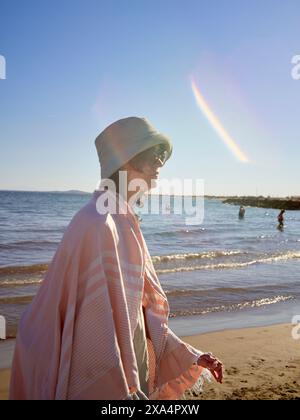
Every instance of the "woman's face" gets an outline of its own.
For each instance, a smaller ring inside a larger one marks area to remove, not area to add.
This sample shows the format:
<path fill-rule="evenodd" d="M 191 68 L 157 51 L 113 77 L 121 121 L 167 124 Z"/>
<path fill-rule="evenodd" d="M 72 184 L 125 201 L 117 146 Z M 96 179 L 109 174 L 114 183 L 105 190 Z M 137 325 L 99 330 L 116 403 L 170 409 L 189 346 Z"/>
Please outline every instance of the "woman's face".
<path fill-rule="evenodd" d="M 159 177 L 160 167 L 158 166 L 149 166 L 151 165 L 145 163 L 143 170 L 138 170 L 134 167 L 129 164 L 128 164 L 126 168 L 127 172 L 127 177 L 128 183 L 133 180 L 136 179 L 140 179 L 144 181 L 147 186 L 147 189 L 150 189 L 156 187 L 158 178 Z"/>
<path fill-rule="evenodd" d="M 128 184 L 131 180 L 138 179 L 142 179 L 145 183 L 148 189 L 154 188 L 157 184 L 157 182 L 161 168 L 164 164 L 167 157 L 167 153 L 160 144 L 143 152 L 138 155 L 125 165 L 124 167 L 127 171 L 127 176 Z"/>

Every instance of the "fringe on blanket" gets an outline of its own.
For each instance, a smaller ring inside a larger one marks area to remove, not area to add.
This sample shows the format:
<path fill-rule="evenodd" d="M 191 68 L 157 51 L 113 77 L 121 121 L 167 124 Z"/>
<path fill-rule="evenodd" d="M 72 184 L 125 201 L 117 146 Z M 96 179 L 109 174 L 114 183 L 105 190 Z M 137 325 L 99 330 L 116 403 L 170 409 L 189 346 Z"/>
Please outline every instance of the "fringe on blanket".
<path fill-rule="evenodd" d="M 203 391 L 203 386 L 205 382 L 205 381 L 210 382 L 211 382 L 212 376 L 208 369 L 203 369 L 203 370 L 198 379 L 196 383 L 189 389 L 185 391 L 179 399 L 182 400 L 187 400 L 191 397 L 199 396 Z M 149 399 L 141 390 L 137 390 L 136 392 L 129 394 L 128 395 L 124 400 L 149 400 Z"/>
<path fill-rule="evenodd" d="M 142 391 L 138 390 L 136 392 L 129 394 L 128 395 L 124 400 L 148 400 L 148 398 Z"/>
<path fill-rule="evenodd" d="M 212 377 L 211 373 L 207 369 L 203 369 L 203 370 L 196 383 L 189 389 L 185 391 L 182 395 L 180 399 L 183 400 L 187 400 L 191 397 L 199 396 L 203 391 L 203 386 L 205 382 L 206 381 L 211 383 Z"/>

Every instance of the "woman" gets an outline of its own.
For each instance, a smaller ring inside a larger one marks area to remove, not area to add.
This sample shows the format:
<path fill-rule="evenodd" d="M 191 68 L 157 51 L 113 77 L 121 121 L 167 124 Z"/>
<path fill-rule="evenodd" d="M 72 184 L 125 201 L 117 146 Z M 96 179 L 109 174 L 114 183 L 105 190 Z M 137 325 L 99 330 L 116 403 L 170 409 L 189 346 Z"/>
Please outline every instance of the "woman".
<path fill-rule="evenodd" d="M 151 180 L 157 179 L 160 168 L 171 155 L 172 147 L 168 138 L 159 133 L 143 118 L 130 117 L 117 121 L 105 129 L 95 140 L 101 166 L 101 185 L 94 192 L 90 202 L 75 215 L 67 229 L 40 288 L 35 298 L 24 314 L 20 322 L 13 363 L 10 391 L 10 399 L 179 399 L 186 390 L 200 386 L 207 368 L 218 382 L 222 382 L 222 363 L 209 353 L 205 354 L 180 340 L 168 327 L 169 306 L 156 274 L 145 242 L 130 202 L 134 194 L 130 187 L 138 178 L 145 190 L 151 188 Z M 119 173 L 128 175 L 122 185 L 117 182 Z M 114 180 L 118 191 L 114 192 Z"/>

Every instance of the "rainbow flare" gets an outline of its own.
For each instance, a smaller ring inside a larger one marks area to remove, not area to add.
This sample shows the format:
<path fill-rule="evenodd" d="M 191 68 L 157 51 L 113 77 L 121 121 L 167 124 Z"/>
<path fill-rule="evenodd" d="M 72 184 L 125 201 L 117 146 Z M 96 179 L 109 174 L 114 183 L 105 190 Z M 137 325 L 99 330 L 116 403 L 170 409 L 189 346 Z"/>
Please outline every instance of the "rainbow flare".
<path fill-rule="evenodd" d="M 223 126 L 220 121 L 214 113 L 199 90 L 199 89 L 194 81 L 195 80 L 191 80 L 191 84 L 194 95 L 197 103 L 199 107 L 221 139 L 236 157 L 240 161 L 244 163 L 248 163 L 250 161 L 247 157 L 242 151 L 238 145 L 229 134 Z"/>

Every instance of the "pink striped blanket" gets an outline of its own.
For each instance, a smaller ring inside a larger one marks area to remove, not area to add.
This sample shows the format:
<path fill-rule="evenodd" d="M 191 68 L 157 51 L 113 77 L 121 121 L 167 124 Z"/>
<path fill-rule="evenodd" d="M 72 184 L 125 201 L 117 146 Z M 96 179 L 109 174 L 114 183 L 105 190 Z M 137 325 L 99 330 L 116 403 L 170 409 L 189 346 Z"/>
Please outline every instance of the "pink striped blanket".
<path fill-rule="evenodd" d="M 110 400 L 145 398 L 140 390 L 139 378 L 133 343 L 133 338 L 141 302 L 144 307 L 150 375 L 149 384 L 149 399 L 179 399 L 187 389 L 199 386 L 205 370 L 196 363 L 202 352 L 185 343 L 172 332 L 168 326 L 169 304 L 154 269 L 148 249 L 133 211 L 129 204 L 117 195 L 117 200 L 128 214 L 99 214 L 96 209 L 97 201 L 104 192 L 96 190 L 87 205 L 74 216 L 65 233 L 36 296 L 23 315 L 19 325 L 11 376 L 10 399 L 42 399 L 46 400 L 87 399 Z"/>

